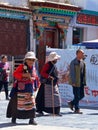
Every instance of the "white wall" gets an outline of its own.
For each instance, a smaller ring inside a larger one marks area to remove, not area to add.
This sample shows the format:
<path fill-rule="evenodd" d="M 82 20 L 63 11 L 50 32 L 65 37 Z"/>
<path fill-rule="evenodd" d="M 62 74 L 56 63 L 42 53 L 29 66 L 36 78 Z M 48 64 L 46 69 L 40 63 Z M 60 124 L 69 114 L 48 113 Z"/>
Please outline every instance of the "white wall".
<path fill-rule="evenodd" d="M 72 27 L 69 27 L 67 31 L 66 41 L 66 45 L 72 45 L 72 36 L 73 38 L 72 33 L 73 35 L 72 31 Z"/>
<path fill-rule="evenodd" d="M 85 40 L 91 40 L 98 39 L 98 26 L 97 28 L 95 27 L 90 27 L 88 28 L 87 29 L 87 39 Z"/>
<path fill-rule="evenodd" d="M 28 0 L 0 0 L 0 3 L 2 3 L 14 6 L 18 7 L 22 6 L 20 7 L 27 7 L 28 5 Z"/>
<path fill-rule="evenodd" d="M 93 27 L 88 27 L 84 28 L 84 32 L 83 41 L 94 40 L 94 39 L 98 39 L 98 27 L 95 27 L 91 26 Z"/>

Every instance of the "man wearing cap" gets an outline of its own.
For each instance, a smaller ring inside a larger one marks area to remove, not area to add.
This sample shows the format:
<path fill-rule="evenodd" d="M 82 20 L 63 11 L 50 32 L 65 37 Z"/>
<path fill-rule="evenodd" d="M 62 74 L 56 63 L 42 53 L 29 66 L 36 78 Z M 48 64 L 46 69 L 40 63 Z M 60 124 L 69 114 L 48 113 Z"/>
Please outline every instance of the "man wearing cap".
<path fill-rule="evenodd" d="M 82 114 L 82 112 L 80 110 L 79 106 L 79 102 L 84 96 L 84 87 L 86 84 L 86 66 L 84 62 L 84 56 L 85 58 L 84 51 L 80 49 L 79 48 L 76 52 L 76 58 L 71 61 L 70 66 L 70 84 L 71 84 L 73 88 L 73 92 L 74 98 L 71 102 L 68 102 L 68 106 L 69 106 L 71 110 L 74 110 L 74 113 L 78 114 Z M 75 111 L 74 109 L 75 107 Z"/>
<path fill-rule="evenodd" d="M 7 116 L 8 118 L 12 117 L 12 123 L 16 123 L 16 119 L 18 118 L 19 119 L 30 119 L 29 122 L 29 124 L 36 125 L 37 125 L 37 124 L 34 119 L 35 117 L 35 98 L 33 94 L 36 89 L 36 87 L 40 86 L 39 85 L 39 82 L 38 77 L 36 73 L 36 68 L 35 70 L 34 64 L 36 60 L 36 58 L 34 52 L 30 51 L 32 52 L 27 52 L 24 59 L 24 63 L 19 65 L 14 72 L 13 75 L 16 80 L 13 87 L 15 89 L 11 89 L 15 91 L 11 91 L 12 93 L 10 95 L 11 99 L 8 105 L 7 112 Z"/>
<path fill-rule="evenodd" d="M 41 71 L 41 75 L 44 79 L 48 79 L 47 80 L 46 82 L 42 82 L 37 95 L 36 100 L 36 104 L 37 112 L 41 115 L 43 115 L 43 111 L 49 113 L 53 114 L 57 116 L 61 116 L 60 111 L 61 102 L 60 99 L 60 95 L 58 87 L 58 76 L 57 69 L 55 65 L 60 57 L 56 52 L 51 52 L 48 57 L 48 61 L 47 62 L 43 67 Z"/>

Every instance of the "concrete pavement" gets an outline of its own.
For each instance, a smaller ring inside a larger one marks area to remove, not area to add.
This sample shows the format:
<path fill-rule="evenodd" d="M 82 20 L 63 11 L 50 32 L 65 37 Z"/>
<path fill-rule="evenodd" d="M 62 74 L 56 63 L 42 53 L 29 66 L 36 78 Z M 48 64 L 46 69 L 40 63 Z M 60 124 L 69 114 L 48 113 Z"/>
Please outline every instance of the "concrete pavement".
<path fill-rule="evenodd" d="M 63 127 L 49 126 L 41 126 L 43 125 L 32 126 L 28 125 L 30 126 L 24 125 L 18 125 L 16 126 L 10 126 L 4 127 L 0 127 L 0 130 L 9 130 L 7 129 L 12 130 L 22 130 L 20 129 L 27 130 L 74 130 L 72 129 L 77 130 L 82 130 L 82 129 L 77 128 Z M 84 129 L 84 130 L 88 130 L 89 129 Z"/>
<path fill-rule="evenodd" d="M 83 112 L 83 114 L 72 114 L 71 110 L 70 109 L 66 107 L 61 108 L 61 112 L 63 116 L 61 117 L 57 117 L 51 116 L 45 113 L 45 115 L 41 117 L 37 117 L 35 120 L 39 123 L 38 124 L 37 126 L 29 125 L 28 126 L 28 121 L 30 120 L 21 120 L 17 119 L 17 123 L 18 124 L 14 125 L 11 123 L 11 119 L 7 118 L 6 117 L 6 110 L 8 102 L 9 101 L 5 100 L 4 92 L 3 92 L 1 93 L 0 94 L 0 100 L 1 98 L 0 103 L 0 130 L 22 130 L 20 129 L 27 130 L 41 130 L 39 129 L 44 130 L 66 130 L 64 129 L 69 130 L 98 130 L 98 110 L 88 109 L 81 109 Z"/>

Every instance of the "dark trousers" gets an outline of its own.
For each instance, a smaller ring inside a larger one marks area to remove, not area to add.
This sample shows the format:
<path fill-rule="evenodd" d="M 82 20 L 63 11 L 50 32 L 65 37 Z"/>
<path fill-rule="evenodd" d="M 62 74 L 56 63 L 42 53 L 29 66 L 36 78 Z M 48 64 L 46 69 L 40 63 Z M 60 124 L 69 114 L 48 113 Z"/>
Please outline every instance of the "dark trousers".
<path fill-rule="evenodd" d="M 72 104 L 75 108 L 75 110 L 78 110 L 79 108 L 79 102 L 84 96 L 84 85 L 79 86 L 81 87 L 73 87 L 73 90 L 74 98 L 71 102 Z"/>
<path fill-rule="evenodd" d="M 8 82 L 6 82 L 0 81 L 0 93 L 4 85 L 4 88 L 6 99 L 8 98 Z"/>

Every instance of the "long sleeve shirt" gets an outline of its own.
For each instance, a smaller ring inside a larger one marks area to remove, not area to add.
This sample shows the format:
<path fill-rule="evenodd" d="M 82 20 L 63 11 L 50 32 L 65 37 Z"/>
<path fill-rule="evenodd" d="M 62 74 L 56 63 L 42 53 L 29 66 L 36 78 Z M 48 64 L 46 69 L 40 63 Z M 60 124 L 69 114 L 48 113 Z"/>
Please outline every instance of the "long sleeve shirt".
<path fill-rule="evenodd" d="M 23 78 L 23 76 L 24 70 L 23 72 L 24 68 L 24 65 L 22 64 L 20 64 L 16 69 L 13 74 L 14 78 L 18 80 L 18 81 L 22 81 L 26 83 L 30 83 L 34 84 L 35 83 L 38 88 L 40 85 L 39 79 L 36 73 L 36 70 L 34 66 L 33 66 L 30 68 L 32 72 L 31 77 L 33 77 L 32 80 L 31 80 L 27 78 Z M 36 84 L 35 82 L 36 80 Z"/>

